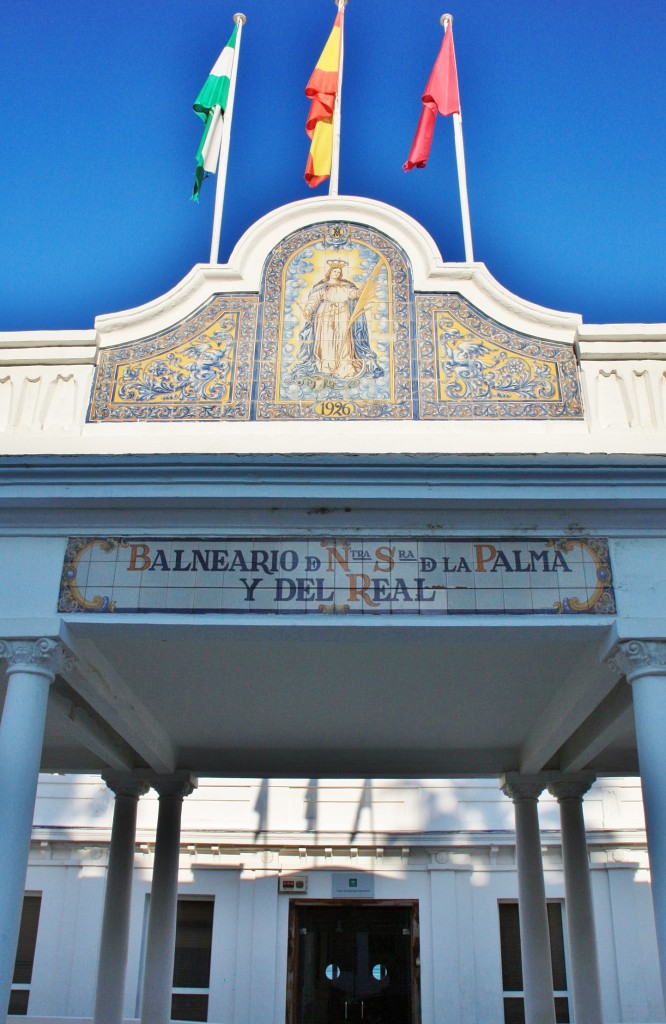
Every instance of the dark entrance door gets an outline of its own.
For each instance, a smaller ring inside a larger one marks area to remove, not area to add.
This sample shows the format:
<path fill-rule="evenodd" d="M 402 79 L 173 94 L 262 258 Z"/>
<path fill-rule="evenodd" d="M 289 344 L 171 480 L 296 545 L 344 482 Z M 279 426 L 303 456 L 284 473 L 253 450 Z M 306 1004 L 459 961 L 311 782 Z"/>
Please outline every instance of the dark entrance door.
<path fill-rule="evenodd" d="M 392 905 L 360 904 L 346 902 L 326 905 L 292 905 L 294 979 L 292 1012 L 287 1019 L 296 1024 L 415 1024 L 416 946 L 415 905 Z"/>

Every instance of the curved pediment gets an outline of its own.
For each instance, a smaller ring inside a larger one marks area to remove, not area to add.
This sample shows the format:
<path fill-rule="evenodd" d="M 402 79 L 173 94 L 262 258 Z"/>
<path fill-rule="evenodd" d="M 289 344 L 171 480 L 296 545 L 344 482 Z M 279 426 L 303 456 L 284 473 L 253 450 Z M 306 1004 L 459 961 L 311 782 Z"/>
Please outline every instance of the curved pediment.
<path fill-rule="evenodd" d="M 481 264 L 444 264 L 432 239 L 414 221 L 384 204 L 350 198 L 292 204 L 265 217 L 244 235 L 225 267 L 199 267 L 163 299 L 136 310 L 97 320 L 101 343 L 87 422 L 163 421 L 390 420 L 581 419 L 583 411 L 573 340 L 579 318 L 540 309 L 505 293 Z"/>

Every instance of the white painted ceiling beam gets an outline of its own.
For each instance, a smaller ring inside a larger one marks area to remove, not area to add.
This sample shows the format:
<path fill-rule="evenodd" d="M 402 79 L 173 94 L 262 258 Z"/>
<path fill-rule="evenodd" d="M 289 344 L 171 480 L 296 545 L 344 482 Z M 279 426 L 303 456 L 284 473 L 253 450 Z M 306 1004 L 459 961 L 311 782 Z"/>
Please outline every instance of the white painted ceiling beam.
<path fill-rule="evenodd" d="M 625 682 L 619 682 L 597 709 L 593 716 L 584 723 L 563 746 L 560 758 L 560 768 L 562 772 L 576 772 L 586 767 L 594 757 L 605 749 L 625 727 L 627 717 L 631 714 L 632 706 L 631 687 Z"/>
<path fill-rule="evenodd" d="M 74 656 L 61 673 L 68 683 L 155 772 L 166 774 L 172 773 L 176 768 L 175 750 L 168 735 L 97 648 L 92 641 L 82 639 L 64 623 L 61 629 L 61 638 Z"/>
<path fill-rule="evenodd" d="M 76 705 L 52 688 L 49 697 L 49 713 L 57 716 L 72 732 L 77 742 L 96 755 L 110 768 L 120 771 L 132 771 L 134 764 L 130 752 L 125 750 L 85 709 Z"/>
<path fill-rule="evenodd" d="M 529 774 L 542 771 L 560 749 L 609 694 L 616 682 L 616 678 L 608 667 L 600 662 L 598 649 L 593 644 L 571 672 L 540 714 L 539 720 L 529 732 L 521 760 L 520 771 Z"/>

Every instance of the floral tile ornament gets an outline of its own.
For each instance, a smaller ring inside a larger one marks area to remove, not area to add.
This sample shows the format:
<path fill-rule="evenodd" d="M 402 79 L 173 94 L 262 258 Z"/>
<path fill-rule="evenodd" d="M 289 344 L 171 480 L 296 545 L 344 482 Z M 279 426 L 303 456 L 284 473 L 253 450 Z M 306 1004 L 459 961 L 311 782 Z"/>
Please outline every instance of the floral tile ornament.
<path fill-rule="evenodd" d="M 89 422 L 156 420 L 167 421 L 245 420 L 249 418 L 252 365 L 256 333 L 258 296 L 231 294 L 215 296 L 193 314 L 170 329 L 143 340 L 102 350 L 94 382 L 88 417 Z"/>
<path fill-rule="evenodd" d="M 420 408 L 422 419 L 579 419 L 584 417 L 576 363 L 572 346 L 527 336 L 507 328 L 481 312 L 456 293 L 417 295 L 416 305 Z"/>

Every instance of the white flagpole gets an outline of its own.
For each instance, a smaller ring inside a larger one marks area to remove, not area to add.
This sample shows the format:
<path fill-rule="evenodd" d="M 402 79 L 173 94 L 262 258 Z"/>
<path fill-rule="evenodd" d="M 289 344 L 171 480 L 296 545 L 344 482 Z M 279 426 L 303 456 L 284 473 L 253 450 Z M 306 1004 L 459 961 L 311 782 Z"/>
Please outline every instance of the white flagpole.
<path fill-rule="evenodd" d="M 245 15 L 237 12 L 232 18 L 238 27 L 232 65 L 228 98 L 223 120 L 223 127 L 217 175 L 210 258 L 210 264 L 219 264 L 219 249 L 228 162 L 230 138 L 232 121 L 238 63 L 243 23 L 247 22 Z"/>
<path fill-rule="evenodd" d="M 333 122 L 333 142 L 331 168 L 329 183 L 329 196 L 337 196 L 339 192 L 339 166 L 341 123 L 341 99 L 344 56 L 344 16 L 341 34 L 338 77 L 338 85 L 334 107 Z M 338 11 L 343 11 L 348 0 L 336 0 Z"/>
<path fill-rule="evenodd" d="M 455 146 L 462 219 L 465 256 L 466 262 L 474 262 L 467 185 L 461 113 L 453 113 Z M 445 13 L 440 20 L 445 32 L 452 25 L 453 16 Z"/>

